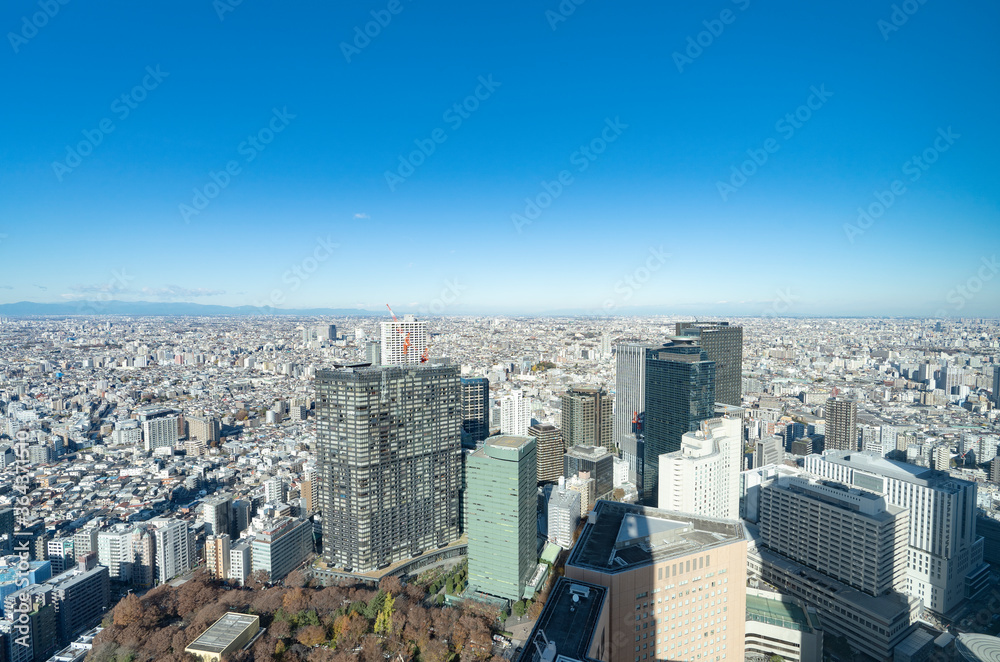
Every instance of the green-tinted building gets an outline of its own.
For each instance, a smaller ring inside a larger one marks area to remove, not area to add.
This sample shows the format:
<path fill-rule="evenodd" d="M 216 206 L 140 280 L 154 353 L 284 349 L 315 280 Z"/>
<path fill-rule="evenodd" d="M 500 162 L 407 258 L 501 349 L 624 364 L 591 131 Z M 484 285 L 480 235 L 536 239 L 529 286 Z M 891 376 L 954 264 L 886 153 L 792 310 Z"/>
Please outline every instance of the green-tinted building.
<path fill-rule="evenodd" d="M 531 437 L 503 435 L 487 439 L 483 447 L 467 458 L 467 489 L 469 586 L 471 590 L 514 601 L 521 599 L 537 564 L 537 459 L 536 440 Z"/>

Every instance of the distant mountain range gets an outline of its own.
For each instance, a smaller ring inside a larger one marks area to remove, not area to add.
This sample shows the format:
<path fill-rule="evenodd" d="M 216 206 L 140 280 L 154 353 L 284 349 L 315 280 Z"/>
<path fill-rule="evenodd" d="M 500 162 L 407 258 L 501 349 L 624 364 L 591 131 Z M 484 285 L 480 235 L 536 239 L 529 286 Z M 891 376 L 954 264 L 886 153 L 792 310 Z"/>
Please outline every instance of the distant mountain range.
<path fill-rule="evenodd" d="M 226 316 L 279 315 L 302 316 L 371 316 L 382 315 L 382 311 L 373 311 L 358 309 L 324 308 L 300 309 L 284 309 L 267 307 L 210 305 L 184 302 L 166 302 L 122 301 L 112 300 L 110 301 L 80 301 L 60 303 L 41 303 L 24 301 L 15 303 L 0 304 L 0 316 L 18 317 L 33 316 L 58 317 L 80 315 L 147 316 Z"/>

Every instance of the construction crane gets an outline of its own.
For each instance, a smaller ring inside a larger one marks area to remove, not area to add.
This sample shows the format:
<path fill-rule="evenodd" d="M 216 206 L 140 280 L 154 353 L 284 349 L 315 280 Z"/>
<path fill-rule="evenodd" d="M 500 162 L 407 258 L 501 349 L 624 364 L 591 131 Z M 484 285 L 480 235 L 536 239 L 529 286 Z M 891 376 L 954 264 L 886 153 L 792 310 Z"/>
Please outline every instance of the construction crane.
<path fill-rule="evenodd" d="M 408 354 L 408 350 L 411 344 L 410 339 L 410 333 L 407 331 L 404 341 L 402 353 L 405 358 Z"/>
<path fill-rule="evenodd" d="M 386 303 L 386 306 L 389 310 L 394 322 L 398 322 L 399 321 L 397 317 L 393 311 L 392 310 L 388 303 Z"/>

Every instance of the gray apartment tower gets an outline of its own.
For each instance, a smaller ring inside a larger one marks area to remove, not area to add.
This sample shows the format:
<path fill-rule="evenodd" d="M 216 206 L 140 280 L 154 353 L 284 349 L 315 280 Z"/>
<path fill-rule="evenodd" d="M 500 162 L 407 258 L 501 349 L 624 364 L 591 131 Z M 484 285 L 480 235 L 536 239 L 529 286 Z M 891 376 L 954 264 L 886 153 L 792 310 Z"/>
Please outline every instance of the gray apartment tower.
<path fill-rule="evenodd" d="M 715 386 L 715 363 L 711 361 L 693 337 L 675 337 L 671 343 L 646 351 L 645 384 L 646 411 L 643 419 L 644 431 L 643 451 L 644 455 L 642 484 L 638 485 L 639 495 L 645 505 L 656 505 L 658 497 L 658 460 L 660 455 L 680 450 L 682 437 L 685 433 L 697 430 L 701 422 L 714 416 Z"/>
<path fill-rule="evenodd" d="M 461 439 L 463 446 L 474 448 L 479 446 L 489 435 L 490 418 L 489 413 L 489 380 L 485 378 L 463 378 L 461 379 L 462 397 L 462 422 Z"/>
<path fill-rule="evenodd" d="M 616 346 L 616 380 L 613 436 L 615 445 L 629 466 L 629 479 L 641 489 L 642 481 L 643 447 L 643 436 L 642 423 L 645 411 L 645 372 L 646 350 L 663 346 L 658 343 L 621 343 Z"/>
<path fill-rule="evenodd" d="M 561 396 L 561 426 L 564 443 L 567 448 L 576 445 L 602 446 L 611 451 L 615 450 L 612 434 L 612 421 L 613 399 L 604 389 L 584 388 L 572 388 Z"/>
<path fill-rule="evenodd" d="M 857 401 L 840 398 L 829 398 L 825 406 L 825 450 L 838 450 L 855 451 L 859 450 L 858 445 L 857 416 Z"/>
<path fill-rule="evenodd" d="M 743 330 L 741 326 L 732 326 L 727 322 L 678 322 L 675 326 L 677 335 L 699 338 L 702 349 L 716 365 L 715 401 L 735 406 L 742 406 L 742 378 Z"/>
<path fill-rule="evenodd" d="M 370 572 L 458 540 L 461 526 L 460 497 L 462 478 L 461 436 L 462 418 L 462 388 L 457 366 L 420 364 L 405 366 L 352 366 L 319 371 L 316 375 L 318 471 L 325 560 L 333 566 L 354 572 Z"/>

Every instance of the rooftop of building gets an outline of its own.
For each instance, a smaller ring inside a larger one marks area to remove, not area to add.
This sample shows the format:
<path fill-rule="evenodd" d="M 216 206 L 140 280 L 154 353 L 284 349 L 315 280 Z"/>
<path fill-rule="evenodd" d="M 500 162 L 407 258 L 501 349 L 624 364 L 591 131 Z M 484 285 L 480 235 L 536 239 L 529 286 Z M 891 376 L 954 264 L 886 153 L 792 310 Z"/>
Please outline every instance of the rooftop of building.
<path fill-rule="evenodd" d="M 967 662 L 1000 662 L 1000 638 L 984 634 L 962 633 L 958 635 L 957 649 Z"/>
<path fill-rule="evenodd" d="M 531 438 L 526 436 L 508 435 L 500 435 L 486 439 L 486 445 L 496 446 L 502 448 L 518 449 L 531 442 Z"/>
<path fill-rule="evenodd" d="M 594 512 L 579 538 L 567 564 L 612 573 L 691 554 L 711 548 L 745 540 L 745 532 L 741 523 L 735 521 L 687 514 L 636 505 L 601 500 L 597 502 Z"/>
<path fill-rule="evenodd" d="M 852 469 L 924 486 L 944 487 L 950 482 L 954 483 L 957 490 L 958 480 L 950 477 L 947 473 L 913 464 L 888 459 L 874 452 L 868 451 L 829 451 L 820 456 L 824 460 L 831 463 L 848 467 Z"/>
<path fill-rule="evenodd" d="M 804 632 L 813 632 L 818 623 L 814 624 L 809 614 L 796 602 L 767 597 L 749 590 L 746 597 L 746 619 Z"/>
<path fill-rule="evenodd" d="M 259 617 L 254 615 L 242 614 L 234 612 L 229 612 L 224 615 L 197 638 L 187 647 L 186 651 L 199 651 L 218 654 L 222 652 L 228 647 L 242 634 L 248 629 L 259 627 Z"/>
<path fill-rule="evenodd" d="M 554 585 L 539 617 L 527 640 L 518 662 L 552 662 L 561 657 L 573 660 L 586 660 L 607 594 L 605 587 L 560 577 Z"/>
<path fill-rule="evenodd" d="M 567 447 L 565 454 L 577 458 L 595 461 L 610 456 L 610 452 L 604 446 L 576 445 Z"/>

